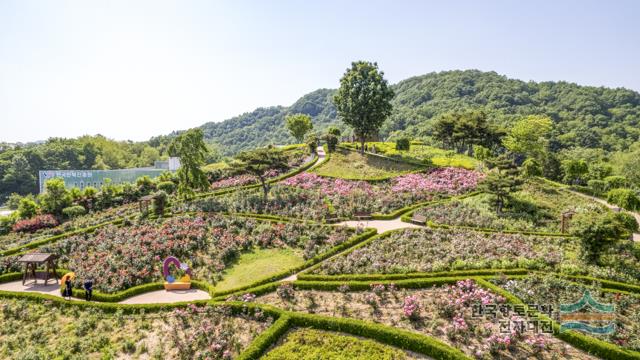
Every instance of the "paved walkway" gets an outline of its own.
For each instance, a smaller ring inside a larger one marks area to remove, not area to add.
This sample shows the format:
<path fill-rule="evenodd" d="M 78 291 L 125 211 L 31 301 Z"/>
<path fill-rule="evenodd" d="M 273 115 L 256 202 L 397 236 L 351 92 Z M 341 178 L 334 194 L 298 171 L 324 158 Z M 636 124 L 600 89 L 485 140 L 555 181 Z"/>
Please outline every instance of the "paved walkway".
<path fill-rule="evenodd" d="M 602 204 L 611 209 L 619 209 L 619 207 L 615 205 L 610 204 L 605 200 L 592 196 L 575 191 L 569 189 L 565 189 L 573 194 L 574 194 L 598 203 Z M 640 224 L 640 214 L 630 211 L 622 210 L 630 214 L 635 217 L 636 221 Z M 640 233 L 633 233 L 633 241 L 640 242 Z"/>
<path fill-rule="evenodd" d="M 318 146 L 316 150 L 318 156 L 318 160 L 316 161 L 314 165 L 313 165 L 308 169 L 306 170 L 308 171 L 318 166 L 322 163 L 323 163 L 326 157 L 326 154 L 323 147 L 322 146 Z"/>
<path fill-rule="evenodd" d="M 120 302 L 122 304 L 132 304 L 171 303 L 187 301 L 206 300 L 211 299 L 209 293 L 198 289 L 191 289 L 187 290 L 173 290 L 169 291 L 165 290 L 161 290 L 149 292 L 128 298 Z"/>
<path fill-rule="evenodd" d="M 121 301 L 122 304 L 140 304 L 163 303 L 172 303 L 185 301 L 206 300 L 211 298 L 208 292 L 197 289 L 192 289 L 188 290 L 176 290 L 170 291 L 162 290 L 154 291 L 134 296 Z M 51 295 L 61 297 L 60 285 L 53 282 L 49 281 L 49 285 L 45 286 L 42 280 L 35 286 L 32 281 L 23 286 L 20 280 L 12 282 L 0 284 L 0 290 L 6 291 L 25 292 L 33 292 Z M 82 300 L 76 299 L 73 300 Z"/>
<path fill-rule="evenodd" d="M 399 218 L 389 220 L 364 220 L 360 221 L 358 220 L 346 221 L 338 223 L 337 225 L 347 226 L 352 227 L 356 227 L 375 228 L 378 232 L 380 234 L 387 231 L 405 228 L 419 228 L 424 227 L 419 225 L 404 222 Z"/>
<path fill-rule="evenodd" d="M 61 297 L 60 285 L 54 281 L 49 281 L 49 285 L 44 286 L 44 280 L 39 280 L 37 284 L 33 284 L 33 280 L 30 280 L 26 285 L 22 285 L 22 280 L 12 282 L 4 283 L 0 283 L 0 290 L 6 291 L 23 292 L 33 292 L 51 295 Z"/>

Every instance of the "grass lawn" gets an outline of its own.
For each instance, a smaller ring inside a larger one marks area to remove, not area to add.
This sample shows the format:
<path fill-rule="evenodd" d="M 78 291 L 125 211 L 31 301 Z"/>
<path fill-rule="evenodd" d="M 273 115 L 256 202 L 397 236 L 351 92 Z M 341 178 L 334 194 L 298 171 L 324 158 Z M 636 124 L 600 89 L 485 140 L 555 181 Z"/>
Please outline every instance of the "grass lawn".
<path fill-rule="evenodd" d="M 301 359 L 308 360 L 314 359 L 336 360 L 359 359 L 366 360 L 373 359 L 382 360 L 386 359 L 390 360 L 411 359 L 424 358 L 409 356 L 403 351 L 395 348 L 372 340 L 364 339 L 332 332 L 322 331 L 311 329 L 295 329 L 286 335 L 281 345 L 276 347 L 265 355 L 262 359 L 297 360 Z"/>
<path fill-rule="evenodd" d="M 210 171 L 221 170 L 226 169 L 230 167 L 229 164 L 223 161 L 219 162 L 208 164 L 202 167 L 202 170 L 205 171 Z"/>
<path fill-rule="evenodd" d="M 235 264 L 226 270 L 222 281 L 217 284 L 215 289 L 219 291 L 227 290 L 247 285 L 285 270 L 301 265 L 304 261 L 300 251 L 289 249 L 280 249 L 268 248 L 266 249 L 255 249 L 251 252 L 247 253 L 243 253 Z"/>
<path fill-rule="evenodd" d="M 311 171 L 319 175 L 349 179 L 360 180 L 388 178 L 400 175 L 403 173 L 421 169 L 415 165 L 385 159 L 373 156 L 365 155 L 364 156 L 356 152 L 340 149 L 335 152 L 330 154 L 330 159 L 326 162 Z"/>
<path fill-rule="evenodd" d="M 368 147 L 375 146 L 377 152 L 387 156 L 419 162 L 426 160 L 430 160 L 435 165 L 441 167 L 460 167 L 472 170 L 481 165 L 481 162 L 474 158 L 449 150 L 445 150 L 425 145 L 420 145 L 412 144 L 409 151 L 400 151 L 395 149 L 395 143 L 391 142 L 369 142 Z M 355 148 L 356 143 L 343 143 L 343 145 Z"/>

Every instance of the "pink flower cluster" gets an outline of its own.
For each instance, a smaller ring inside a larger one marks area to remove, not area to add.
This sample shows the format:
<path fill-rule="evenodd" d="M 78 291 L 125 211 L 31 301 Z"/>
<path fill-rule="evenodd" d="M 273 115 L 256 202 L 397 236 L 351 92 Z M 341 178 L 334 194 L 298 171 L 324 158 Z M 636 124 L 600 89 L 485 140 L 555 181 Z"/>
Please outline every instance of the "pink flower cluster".
<path fill-rule="evenodd" d="M 326 195 L 336 195 L 345 196 L 350 194 L 355 191 L 360 191 L 373 196 L 374 189 L 370 184 L 364 181 L 352 181 L 341 179 L 334 179 L 322 177 L 311 173 L 301 173 L 284 181 L 283 184 L 289 186 L 293 186 L 305 189 L 320 189 L 321 192 Z"/>
<path fill-rule="evenodd" d="M 420 304 L 417 296 L 413 295 L 405 297 L 403 305 L 403 312 L 404 316 L 410 319 L 414 320 L 418 318 L 420 314 Z"/>
<path fill-rule="evenodd" d="M 392 192 L 413 192 L 420 191 L 450 193 L 460 193 L 476 187 L 479 181 L 484 178 L 484 174 L 476 171 L 459 168 L 449 167 L 445 168 L 439 168 L 432 171 L 427 174 L 410 174 L 398 177 L 393 180 Z"/>
<path fill-rule="evenodd" d="M 458 306 L 468 306 L 474 303 L 479 302 L 485 305 L 497 302 L 504 302 L 503 298 L 492 293 L 482 288 L 478 287 L 474 281 L 470 279 L 458 281 L 455 286 L 451 286 L 447 289 L 450 294 L 449 301 Z"/>
<path fill-rule="evenodd" d="M 222 179 L 214 182 L 210 185 L 211 189 L 217 189 L 229 187 L 241 186 L 251 184 L 256 182 L 257 180 L 255 176 L 246 174 L 242 174 L 244 175 L 239 175 Z"/>

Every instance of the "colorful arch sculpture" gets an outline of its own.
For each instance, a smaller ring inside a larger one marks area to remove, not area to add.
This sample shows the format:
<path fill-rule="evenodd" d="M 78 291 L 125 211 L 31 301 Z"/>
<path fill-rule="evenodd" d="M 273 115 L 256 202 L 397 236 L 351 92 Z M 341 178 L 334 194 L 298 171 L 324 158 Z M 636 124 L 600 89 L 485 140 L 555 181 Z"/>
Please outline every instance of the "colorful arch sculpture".
<path fill-rule="evenodd" d="M 185 263 L 181 263 L 177 258 L 173 256 L 169 256 L 164 260 L 163 265 L 163 275 L 165 279 L 165 289 L 169 290 L 182 289 L 190 289 L 191 279 L 192 273 L 190 267 Z M 170 270 L 169 268 L 172 264 L 184 271 L 186 275 L 176 281 L 176 279 L 170 274 Z"/>

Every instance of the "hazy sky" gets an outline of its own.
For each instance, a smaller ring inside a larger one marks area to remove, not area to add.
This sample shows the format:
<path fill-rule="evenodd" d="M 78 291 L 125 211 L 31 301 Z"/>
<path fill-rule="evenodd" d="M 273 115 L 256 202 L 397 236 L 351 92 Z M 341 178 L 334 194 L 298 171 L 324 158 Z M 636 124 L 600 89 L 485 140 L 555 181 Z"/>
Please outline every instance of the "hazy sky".
<path fill-rule="evenodd" d="M 411 76 L 436 71 L 455 69 L 494 70 L 509 77 L 527 80 L 565 80 L 583 84 L 640 89 L 640 1 L 391 1 L 183 1 L 58 1 L 0 0 L 0 141 L 33 141 L 55 136 L 71 137 L 99 133 L 117 139 L 141 140 L 175 130 L 193 127 L 209 121 L 220 121 L 261 106 L 289 105 L 304 94 L 322 87 L 336 88 L 340 77 L 352 60 L 376 60 L 392 84 Z"/>

